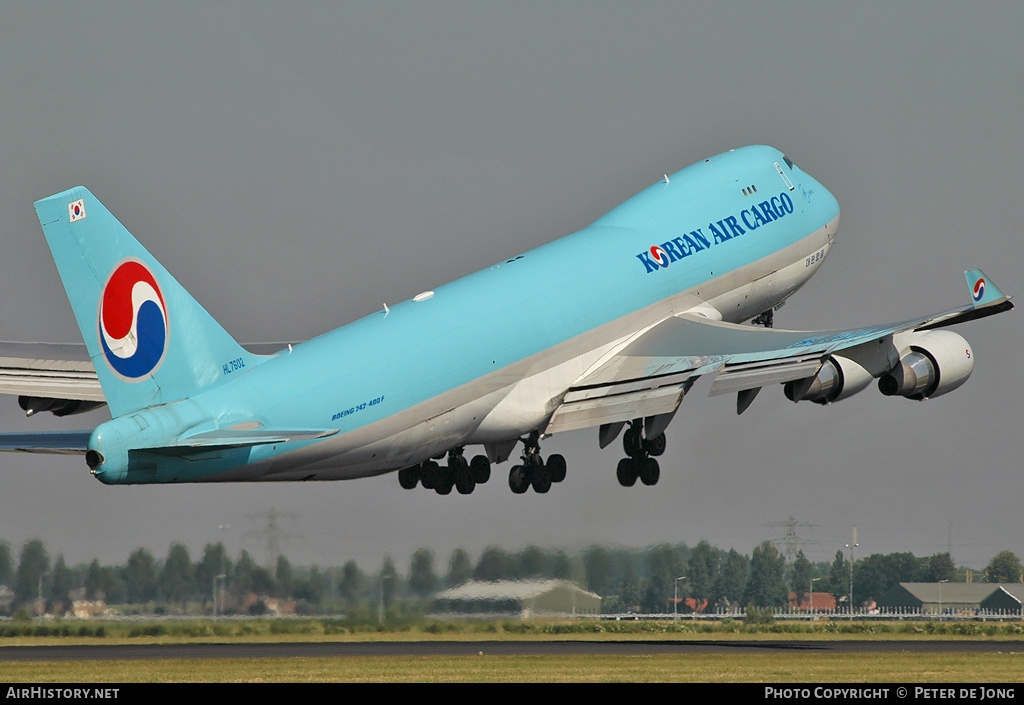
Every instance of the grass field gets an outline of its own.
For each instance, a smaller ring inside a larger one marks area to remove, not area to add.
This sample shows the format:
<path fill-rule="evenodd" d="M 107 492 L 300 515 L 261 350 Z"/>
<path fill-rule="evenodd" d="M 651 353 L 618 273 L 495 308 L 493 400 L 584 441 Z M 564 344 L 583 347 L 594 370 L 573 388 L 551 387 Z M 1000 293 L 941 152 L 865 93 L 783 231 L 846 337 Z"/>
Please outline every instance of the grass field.
<path fill-rule="evenodd" d="M 1020 683 L 1024 678 L 1024 653 L 1008 652 L 1000 653 L 775 653 L 626 656 L 421 656 L 109 661 L 0 663 L 0 683 L 123 683 L 390 682 L 580 682 L 809 683 Z M 1014 640 L 1013 649 L 1022 637 L 1016 627 L 933 625 L 863 625 L 842 630 L 775 625 L 750 630 L 739 627 L 695 630 L 670 623 L 621 623 L 585 625 L 578 623 L 536 623 L 527 628 L 515 623 L 465 624 L 457 628 L 432 626 L 391 630 L 332 629 L 317 621 L 235 623 L 229 627 L 202 621 L 123 626 L 83 630 L 85 637 L 64 629 L 63 636 L 8 633 L 0 645 L 201 643 L 299 641 L 514 640 L 619 640 L 668 639 L 695 640 L 744 639 L 813 640 L 871 639 L 892 641 L 962 639 L 992 641 Z"/>
<path fill-rule="evenodd" d="M 303 683 L 336 682 L 362 683 L 553 682 L 593 683 L 602 682 L 794 683 L 1020 683 L 1024 673 L 1024 654 L 894 654 L 763 654 L 545 657 L 537 656 L 407 657 L 368 657 L 280 659 L 232 659 L 153 661 L 27 662 L 0 665 L 0 682 L 13 683 Z"/>

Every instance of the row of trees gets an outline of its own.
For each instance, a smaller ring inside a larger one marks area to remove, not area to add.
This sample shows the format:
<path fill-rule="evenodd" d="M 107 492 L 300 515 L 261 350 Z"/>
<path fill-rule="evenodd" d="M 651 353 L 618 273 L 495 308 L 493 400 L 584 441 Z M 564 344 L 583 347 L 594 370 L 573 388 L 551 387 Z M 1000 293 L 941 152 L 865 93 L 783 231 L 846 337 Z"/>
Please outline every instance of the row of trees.
<path fill-rule="evenodd" d="M 297 603 L 300 610 L 347 610 L 357 605 L 373 605 L 384 609 L 402 599 L 422 601 L 440 589 L 475 580 L 483 581 L 548 578 L 571 579 L 603 597 L 605 612 L 665 612 L 674 594 L 710 609 L 726 605 L 785 606 L 792 591 L 801 602 L 809 590 L 834 594 L 838 605 L 848 601 L 851 573 L 849 561 L 840 550 L 832 563 L 811 563 L 801 552 L 789 563 L 770 540 L 759 544 L 748 557 L 732 549 L 724 551 L 703 540 L 695 546 L 662 544 L 642 550 L 593 546 L 577 555 L 531 546 L 515 553 L 493 546 L 484 550 L 475 562 L 463 548 L 451 553 L 444 573 L 439 572 L 433 552 L 423 547 L 414 553 L 404 577 L 387 556 L 376 573 L 365 573 L 353 560 L 338 568 L 294 568 L 283 555 L 272 568 L 258 565 L 245 550 L 233 561 L 221 543 L 206 545 L 200 558 L 194 562 L 184 544 L 174 543 L 161 561 L 145 548 L 136 549 L 122 566 L 103 566 L 98 561 L 71 567 L 59 555 L 52 565 L 43 541 L 33 540 L 23 545 L 16 565 L 9 545 L 0 541 L 0 585 L 8 585 L 14 594 L 10 609 L 44 599 L 52 609 L 66 610 L 74 599 L 102 600 L 109 604 L 159 603 L 173 609 L 192 608 L 232 612 L 253 611 L 264 606 L 252 596 L 270 596 Z M 877 598 L 900 582 L 930 582 L 962 579 L 948 552 L 921 558 L 910 553 L 874 554 L 856 561 L 852 573 L 855 606 Z M 985 571 L 990 582 L 1021 582 L 1022 564 L 1014 553 L 1005 550 L 994 557 Z"/>

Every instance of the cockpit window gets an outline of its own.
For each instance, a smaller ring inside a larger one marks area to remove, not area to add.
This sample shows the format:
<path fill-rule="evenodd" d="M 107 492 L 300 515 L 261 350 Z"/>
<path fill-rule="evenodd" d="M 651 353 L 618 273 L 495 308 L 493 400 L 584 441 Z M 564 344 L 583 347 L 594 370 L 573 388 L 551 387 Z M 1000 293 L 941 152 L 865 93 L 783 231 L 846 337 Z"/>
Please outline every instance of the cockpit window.
<path fill-rule="evenodd" d="M 784 160 L 790 169 L 791 170 L 793 169 L 795 165 L 793 161 L 788 158 L 788 157 L 784 156 Z"/>

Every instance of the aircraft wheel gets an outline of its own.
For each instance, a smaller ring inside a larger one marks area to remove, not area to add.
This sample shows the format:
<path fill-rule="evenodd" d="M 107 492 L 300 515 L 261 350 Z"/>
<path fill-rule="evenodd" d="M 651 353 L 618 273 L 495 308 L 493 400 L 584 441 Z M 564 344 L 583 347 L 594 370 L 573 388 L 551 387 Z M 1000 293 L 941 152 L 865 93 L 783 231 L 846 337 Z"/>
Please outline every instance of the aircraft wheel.
<path fill-rule="evenodd" d="M 637 457 L 642 454 L 643 450 L 642 446 L 641 429 L 640 424 L 633 424 L 628 427 L 623 436 L 623 445 L 624 451 L 628 457 L 632 458 Z"/>
<path fill-rule="evenodd" d="M 643 448 L 650 456 L 660 456 L 665 452 L 667 440 L 664 433 L 663 433 L 653 439 L 645 440 L 641 443 Z"/>
<path fill-rule="evenodd" d="M 513 493 L 518 494 L 522 494 L 526 492 L 530 485 L 529 479 L 526 469 L 521 465 L 516 465 L 510 470 L 509 479 L 509 486 Z"/>
<path fill-rule="evenodd" d="M 471 494 L 475 488 L 476 483 L 474 479 L 473 475 L 468 467 L 460 467 L 454 474 L 454 483 L 457 490 L 460 494 L 465 495 Z"/>
<path fill-rule="evenodd" d="M 546 467 L 542 466 L 538 466 L 532 470 L 532 484 L 534 491 L 540 494 L 545 494 L 550 490 L 552 482 L 552 478 L 550 470 Z"/>
<path fill-rule="evenodd" d="M 420 480 L 423 487 L 427 489 L 435 489 L 435 485 L 441 472 L 437 463 L 433 461 L 428 461 L 422 464 L 420 474 Z"/>
<path fill-rule="evenodd" d="M 474 480 L 477 484 L 485 483 L 490 479 L 491 471 L 491 464 L 487 457 L 482 455 L 478 455 L 473 458 L 470 465 L 471 472 Z"/>
<path fill-rule="evenodd" d="M 410 490 L 415 488 L 419 482 L 420 478 L 419 468 L 415 466 L 414 467 L 404 468 L 398 472 L 398 477 L 400 485 L 403 489 Z"/>
<path fill-rule="evenodd" d="M 434 484 L 434 490 L 440 495 L 449 495 L 454 485 L 454 477 L 452 473 L 446 469 L 439 469 L 438 476 Z"/>
<path fill-rule="evenodd" d="M 639 473 L 637 466 L 637 462 L 630 458 L 624 458 L 619 461 L 616 473 L 620 485 L 627 487 L 632 487 L 637 481 Z"/>
<path fill-rule="evenodd" d="M 567 469 L 566 462 L 563 456 L 559 454 L 552 454 L 548 459 L 546 464 L 551 478 L 551 482 L 556 483 L 562 482 L 565 478 Z"/>
<path fill-rule="evenodd" d="M 656 484 L 660 477 L 660 467 L 657 461 L 653 458 L 646 458 L 636 463 L 639 465 L 639 478 L 646 486 L 652 486 Z"/>

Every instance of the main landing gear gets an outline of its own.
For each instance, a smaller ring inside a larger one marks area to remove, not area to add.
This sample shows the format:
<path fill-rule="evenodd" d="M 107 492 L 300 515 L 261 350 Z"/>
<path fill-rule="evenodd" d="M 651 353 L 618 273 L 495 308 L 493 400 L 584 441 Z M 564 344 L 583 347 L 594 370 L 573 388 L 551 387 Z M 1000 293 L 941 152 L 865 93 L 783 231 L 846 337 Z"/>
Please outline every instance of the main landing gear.
<path fill-rule="evenodd" d="M 559 454 L 552 454 L 545 463 L 540 455 L 539 440 L 539 433 L 533 432 L 527 439 L 523 439 L 524 449 L 522 456 L 522 464 L 513 466 L 509 474 L 509 486 L 514 494 L 523 494 L 532 486 L 535 492 L 542 494 L 547 493 L 550 489 L 552 484 L 563 481 L 566 475 L 566 463 L 564 457 Z"/>
<path fill-rule="evenodd" d="M 643 419 L 636 419 L 631 422 L 623 437 L 624 452 L 629 456 L 619 461 L 616 473 L 620 485 L 627 487 L 633 486 L 639 478 L 644 485 L 652 486 L 656 484 L 660 477 L 660 466 L 655 457 L 663 454 L 666 447 L 666 439 L 663 432 L 651 439 L 643 438 Z"/>
<path fill-rule="evenodd" d="M 432 489 L 440 495 L 449 495 L 454 487 L 460 494 L 466 495 L 472 493 L 477 484 L 485 483 L 490 477 L 491 471 L 490 462 L 486 456 L 480 455 L 476 456 L 470 461 L 465 460 L 463 446 L 449 450 L 447 466 L 440 466 L 434 458 L 415 466 L 401 470 L 398 473 L 400 485 L 405 489 L 414 489 L 418 483 L 427 489 Z"/>

